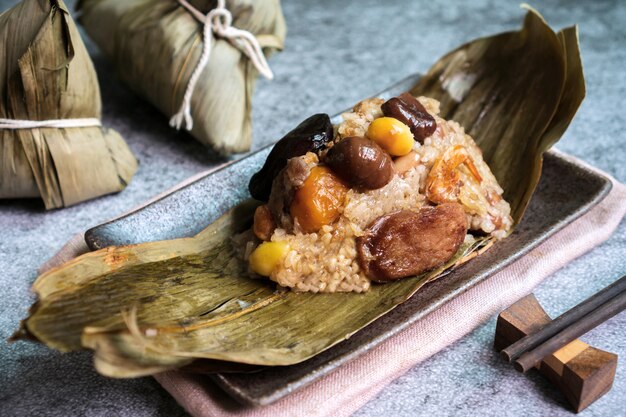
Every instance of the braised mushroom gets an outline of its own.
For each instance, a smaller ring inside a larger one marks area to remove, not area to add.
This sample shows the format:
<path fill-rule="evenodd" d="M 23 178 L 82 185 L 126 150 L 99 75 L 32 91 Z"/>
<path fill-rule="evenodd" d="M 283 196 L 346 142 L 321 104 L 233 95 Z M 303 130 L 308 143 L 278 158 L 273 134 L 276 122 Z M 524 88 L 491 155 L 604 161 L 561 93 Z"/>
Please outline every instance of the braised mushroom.
<path fill-rule="evenodd" d="M 424 139 L 430 136 L 435 132 L 437 125 L 434 118 L 415 97 L 408 93 L 404 93 L 399 96 L 391 99 L 384 103 L 381 108 L 385 116 L 394 118 L 401 121 L 408 126 L 413 134 L 414 140 L 423 144 Z"/>
<path fill-rule="evenodd" d="M 254 174 L 249 183 L 249 191 L 253 198 L 262 201 L 267 202 L 270 195 L 273 181 L 281 170 L 286 166 L 289 159 L 294 157 L 303 155 L 309 152 L 317 152 L 323 148 L 333 137 L 333 127 L 327 114 L 317 114 L 310 117 L 304 121 L 278 141 L 268 156 L 261 170 Z"/>

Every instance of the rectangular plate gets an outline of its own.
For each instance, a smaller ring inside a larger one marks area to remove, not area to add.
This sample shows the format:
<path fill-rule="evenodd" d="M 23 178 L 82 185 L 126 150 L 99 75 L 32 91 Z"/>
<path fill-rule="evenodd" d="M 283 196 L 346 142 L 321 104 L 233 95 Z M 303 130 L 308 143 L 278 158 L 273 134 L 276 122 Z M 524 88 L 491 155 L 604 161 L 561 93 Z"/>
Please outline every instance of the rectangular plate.
<path fill-rule="evenodd" d="M 549 152 L 545 155 L 542 178 L 522 222 L 511 236 L 495 245 L 492 249 L 448 274 L 445 278 L 426 285 L 407 301 L 343 342 L 302 363 L 284 367 L 271 367 L 249 374 L 219 374 L 211 376 L 222 388 L 242 404 L 265 405 L 307 385 L 401 331 L 448 301 L 522 256 L 597 204 L 612 189 L 609 179 L 555 152 Z M 228 164 L 166 195 L 130 214 L 88 230 L 84 236 L 90 249 L 191 236 L 195 235 L 233 206 L 249 197 L 247 186 L 250 176 L 260 168 L 272 146 Z M 377 95 L 384 98 L 406 91 L 415 84 L 420 75 L 413 75 Z"/>

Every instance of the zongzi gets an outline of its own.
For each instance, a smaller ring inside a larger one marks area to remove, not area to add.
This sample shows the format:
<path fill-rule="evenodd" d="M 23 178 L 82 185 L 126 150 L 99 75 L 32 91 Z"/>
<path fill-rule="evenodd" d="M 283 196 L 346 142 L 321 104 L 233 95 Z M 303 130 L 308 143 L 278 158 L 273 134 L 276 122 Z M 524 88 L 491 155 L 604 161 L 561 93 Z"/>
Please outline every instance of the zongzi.
<path fill-rule="evenodd" d="M 253 88 L 259 71 L 265 69 L 263 53 L 282 49 L 286 30 L 279 0 L 254 1 L 250 0 L 194 0 L 189 2 L 182 0 L 80 0 L 77 7 L 81 14 L 80 20 L 87 32 L 113 62 L 121 79 L 132 89 L 161 110 L 178 127 L 185 126 L 197 140 L 223 153 L 247 152 L 251 145 L 251 103 Z"/>
<path fill-rule="evenodd" d="M 0 15 L 0 63 L 0 103 L 0 198 L 26 198 L 41 197 L 47 209 L 66 206 L 124 189 L 137 169 L 137 161 L 120 135 L 113 130 L 100 127 L 101 106 L 99 86 L 93 65 L 73 21 L 62 0 L 25 0 Z"/>
<path fill-rule="evenodd" d="M 252 231 L 245 234 L 243 255 L 254 273 L 268 277 L 282 286 L 298 291 L 327 292 L 362 292 L 368 290 L 372 281 L 386 282 L 417 275 L 442 266 L 452 258 L 464 242 L 472 244 L 476 232 L 498 239 L 506 236 L 513 224 L 509 205 L 502 197 L 503 190 L 483 159 L 481 150 L 459 124 L 439 117 L 439 101 L 425 97 L 416 98 L 406 93 L 386 101 L 377 98 L 364 100 L 343 116 L 344 121 L 333 130 L 328 115 L 317 115 L 310 118 L 278 142 L 261 170 L 250 182 L 250 194 L 268 203 L 256 209 Z"/>

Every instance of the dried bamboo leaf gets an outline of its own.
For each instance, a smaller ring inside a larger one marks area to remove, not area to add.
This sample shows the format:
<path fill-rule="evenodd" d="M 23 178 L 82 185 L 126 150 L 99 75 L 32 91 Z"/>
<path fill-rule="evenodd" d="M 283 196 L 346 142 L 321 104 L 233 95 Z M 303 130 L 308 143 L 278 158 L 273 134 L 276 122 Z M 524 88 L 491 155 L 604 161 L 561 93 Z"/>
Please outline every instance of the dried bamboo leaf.
<path fill-rule="evenodd" d="M 34 120 L 78 118 L 100 118 L 101 107 L 99 87 L 93 65 L 77 30 L 63 2 L 51 0 L 25 0 L 0 15 L 0 62 L 7 63 L 0 68 L 0 118 Z M 137 168 L 137 161 L 121 137 L 115 131 L 97 127 L 48 128 L 13 130 L 0 130 L 0 198 L 41 197 L 47 209 L 67 206 L 106 194 L 121 191 L 129 182 Z"/>
<path fill-rule="evenodd" d="M 112 61 L 120 78 L 169 118 L 179 110 L 188 82 L 202 52 L 202 25 L 174 0 L 80 0 L 77 7 L 81 14 L 80 20 L 89 34 Z M 223 153 L 243 152 L 250 149 L 252 133 L 251 124 L 251 99 L 258 72 L 241 50 L 226 40 L 215 39 L 208 65 L 203 71 L 192 96 L 191 109 L 194 122 L 191 134 L 201 142 Z M 286 28 L 279 0 L 228 0 L 226 6 L 233 16 L 233 26 L 253 33 L 266 53 L 282 49 Z M 215 7 L 216 1 L 197 0 L 191 2 L 197 9 L 205 13 Z"/>
<path fill-rule="evenodd" d="M 307 359 L 343 340 L 406 300 L 426 283 L 442 276 L 444 272 L 482 253 L 494 243 L 487 236 L 466 243 L 450 262 L 440 269 L 420 276 L 373 287 L 365 294 L 345 293 L 324 294 L 277 292 L 272 281 L 246 279 L 246 266 L 235 257 L 230 239 L 235 232 L 247 228 L 255 204 L 248 204 L 230 211 L 194 238 L 110 248 L 87 254 L 39 277 L 33 287 L 40 297 L 17 337 L 33 337 L 54 348 L 64 351 L 86 347 L 95 351 L 96 366 L 99 372 L 114 377 L 133 377 L 186 366 L 197 358 L 257 365 L 288 365 Z M 540 174 L 541 155 L 564 131 L 584 96 L 584 87 L 575 31 L 572 27 L 556 35 L 532 9 L 527 15 L 523 30 L 474 41 L 442 58 L 416 87 L 414 91 L 442 99 L 443 115 L 461 120 L 475 136 L 503 183 L 519 219 Z M 518 181 L 497 158 L 509 158 L 510 166 L 522 179 Z M 541 65 L 523 64 L 524 59 L 542 58 Z M 527 102 L 520 103 L 513 94 L 521 94 Z M 542 95 L 539 100 L 528 92 Z M 495 67 L 489 72 L 490 61 Z"/>
<path fill-rule="evenodd" d="M 504 197 L 511 205 L 513 218 L 516 223 L 520 221 L 539 180 L 544 152 L 554 144 L 566 129 L 585 95 L 584 78 L 579 54 L 576 28 L 569 28 L 556 34 L 536 11 L 527 6 L 528 11 L 522 30 L 479 39 L 468 43 L 451 52 L 438 61 L 410 92 L 416 95 L 424 95 L 438 99 L 441 103 L 441 117 L 459 122 L 476 141 L 483 151 L 485 160 L 505 191 Z"/>
<path fill-rule="evenodd" d="M 235 259 L 229 237 L 249 223 L 254 204 L 228 213 L 196 237 L 107 249 L 87 254 L 39 277 L 33 287 L 40 297 L 23 329 L 48 345 L 62 351 L 79 349 L 83 346 L 97 349 L 98 370 L 108 375 L 122 377 L 145 375 L 157 369 L 183 366 L 196 357 L 263 365 L 282 365 L 301 361 L 342 340 L 407 298 L 439 271 L 393 284 L 373 287 L 367 294 L 329 294 L 323 295 L 276 292 L 274 284 L 265 280 L 252 280 L 246 277 L 244 265 Z M 157 333 L 155 337 L 140 339 L 128 331 L 129 326 L 123 318 L 135 308 L 143 332 L 148 328 Z M 323 314 L 330 321 L 341 319 L 344 324 L 327 330 L 325 321 L 315 320 Z M 447 266 L 453 264 L 466 254 L 467 246 Z M 280 340 L 278 346 L 275 339 L 279 334 Z"/>

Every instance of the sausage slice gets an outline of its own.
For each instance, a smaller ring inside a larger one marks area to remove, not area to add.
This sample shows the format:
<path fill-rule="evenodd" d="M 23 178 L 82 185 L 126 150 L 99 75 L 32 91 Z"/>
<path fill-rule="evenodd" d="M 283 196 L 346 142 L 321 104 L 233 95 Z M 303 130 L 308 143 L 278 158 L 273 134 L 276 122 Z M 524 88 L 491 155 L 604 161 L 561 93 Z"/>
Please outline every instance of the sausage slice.
<path fill-rule="evenodd" d="M 452 258 L 463 242 L 468 229 L 467 218 L 461 205 L 457 203 L 449 203 L 431 207 L 425 207 L 417 212 L 403 210 L 380 217 L 370 225 L 365 235 L 356 239 L 359 265 L 364 272 L 371 280 L 381 282 L 393 281 L 422 273 L 440 266 Z"/>

